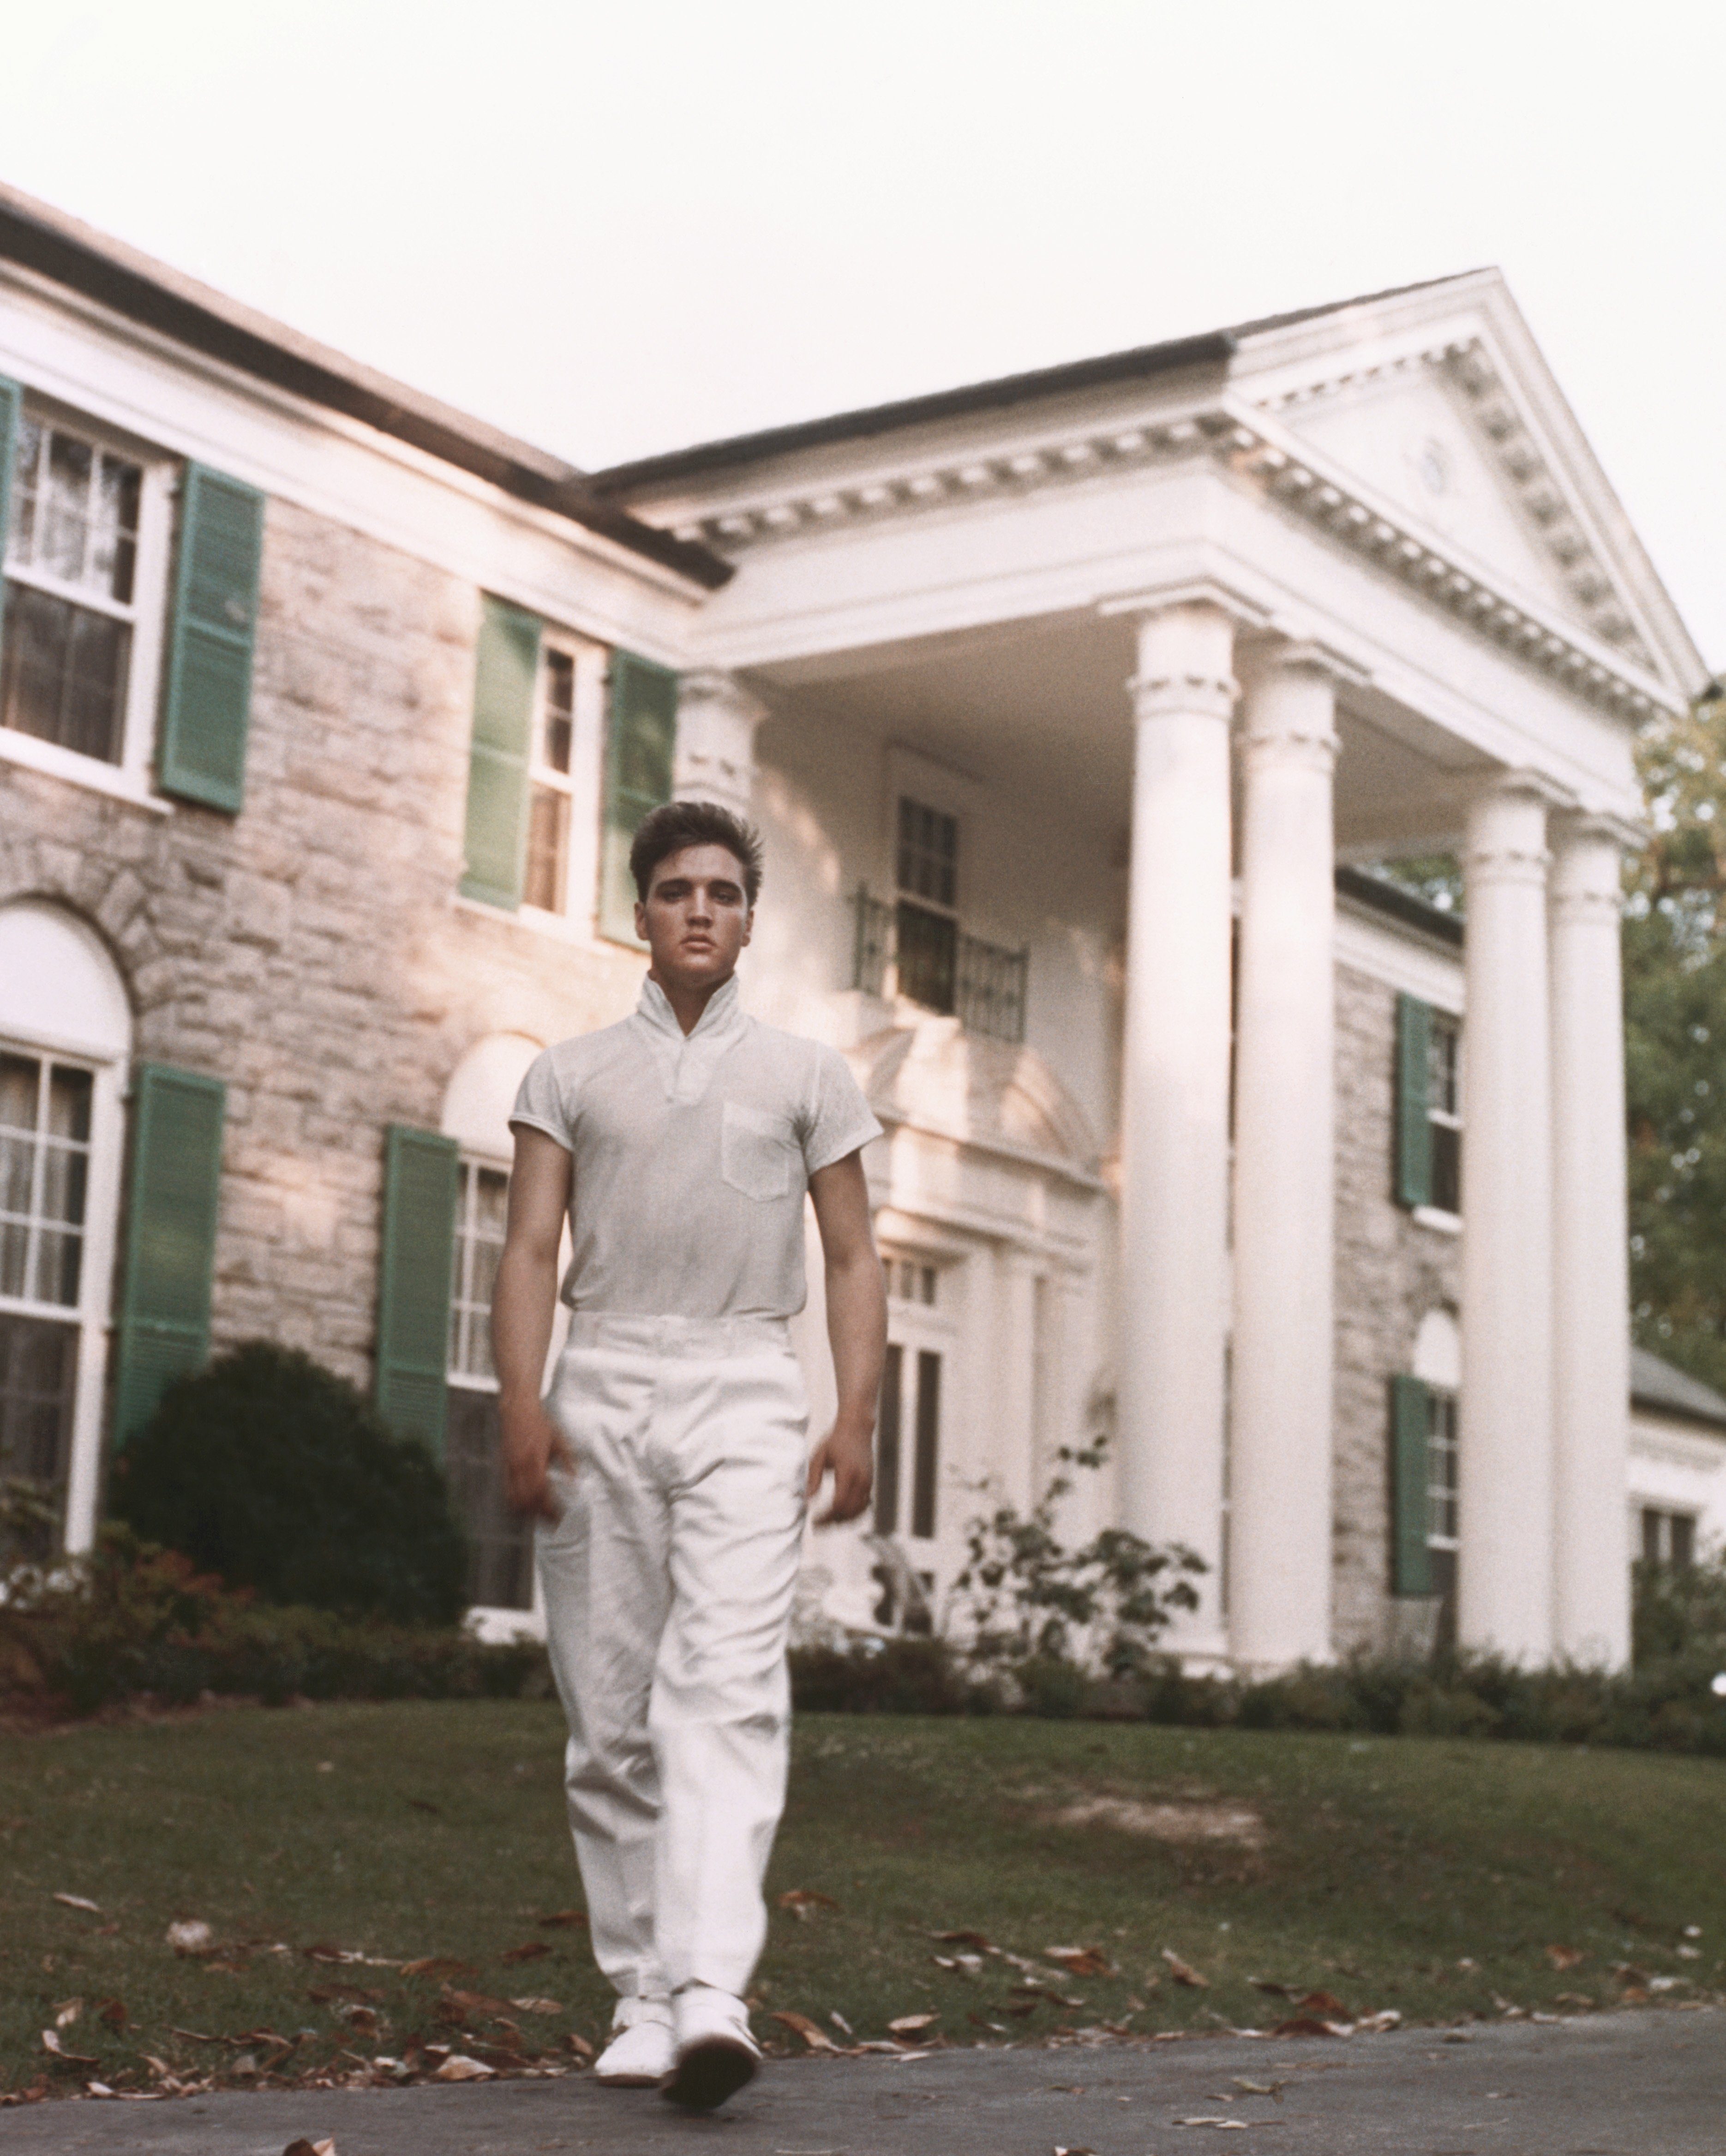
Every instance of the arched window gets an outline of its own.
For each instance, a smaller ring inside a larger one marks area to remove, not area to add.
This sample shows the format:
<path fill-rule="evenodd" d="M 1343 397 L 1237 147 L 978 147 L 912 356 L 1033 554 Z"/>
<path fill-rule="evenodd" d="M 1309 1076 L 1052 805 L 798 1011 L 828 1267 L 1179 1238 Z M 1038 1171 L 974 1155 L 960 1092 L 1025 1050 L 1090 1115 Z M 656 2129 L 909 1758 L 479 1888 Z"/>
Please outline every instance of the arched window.
<path fill-rule="evenodd" d="M 93 1538 L 100 1476 L 104 1383 L 121 1164 L 121 1101 L 133 1028 L 125 985 L 99 937 L 72 914 L 48 902 L 28 899 L 0 907 L 0 1476 L 34 1486 L 54 1507 L 66 1548 L 85 1548 Z"/>
<path fill-rule="evenodd" d="M 503 1242 L 513 1141 L 507 1121 L 522 1078 L 541 1045 L 525 1036 L 508 1032 L 484 1037 L 465 1053 L 446 1088 L 441 1128 L 460 1148 L 450 1315 L 445 1456 L 452 1496 L 469 1542 L 469 1600 L 476 1609 L 526 1612 L 535 1603 L 532 1523 L 514 1517 L 504 1504 L 499 1455 L 496 1377 L 491 1357 L 489 1322 L 492 1293 Z"/>

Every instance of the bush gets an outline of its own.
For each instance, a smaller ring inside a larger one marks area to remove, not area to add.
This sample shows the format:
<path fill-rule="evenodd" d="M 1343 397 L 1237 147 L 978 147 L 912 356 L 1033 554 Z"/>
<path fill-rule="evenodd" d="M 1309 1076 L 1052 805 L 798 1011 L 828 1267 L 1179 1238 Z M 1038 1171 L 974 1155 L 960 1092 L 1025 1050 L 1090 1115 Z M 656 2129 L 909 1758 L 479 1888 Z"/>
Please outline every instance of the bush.
<path fill-rule="evenodd" d="M 208 1693 L 255 1697 L 276 1706 L 296 1697 L 366 1699 L 548 1697 L 551 1687 L 545 1649 L 536 1641 L 488 1646 L 462 1630 L 399 1626 L 376 1619 L 356 1622 L 325 1610 L 266 1606 L 197 1570 L 182 1555 L 141 1543 L 127 1527 L 110 1523 L 91 1553 L 47 1567 L 16 1565 L 0 1579 L 0 1691 L 90 1713 L 120 1699 L 145 1694 L 167 1703 L 189 1703 Z"/>
<path fill-rule="evenodd" d="M 347 1616 L 376 1614 L 403 1625 L 453 1623 L 464 1608 L 465 1553 L 438 1469 L 420 1445 L 397 1438 L 356 1388 L 298 1352 L 260 1341 L 244 1343 L 202 1371 L 171 1383 L 151 1421 L 115 1463 L 112 1512 L 142 1540 L 180 1553 L 195 1570 L 251 1589 L 262 1602 L 321 1609 Z"/>
<path fill-rule="evenodd" d="M 1707 1563 L 1685 1567 L 1638 1560 L 1633 1570 L 1632 1616 L 1633 1656 L 1636 1666 L 1694 1654 L 1713 1661 L 1716 1668 L 1726 1668 L 1726 1552 Z"/>

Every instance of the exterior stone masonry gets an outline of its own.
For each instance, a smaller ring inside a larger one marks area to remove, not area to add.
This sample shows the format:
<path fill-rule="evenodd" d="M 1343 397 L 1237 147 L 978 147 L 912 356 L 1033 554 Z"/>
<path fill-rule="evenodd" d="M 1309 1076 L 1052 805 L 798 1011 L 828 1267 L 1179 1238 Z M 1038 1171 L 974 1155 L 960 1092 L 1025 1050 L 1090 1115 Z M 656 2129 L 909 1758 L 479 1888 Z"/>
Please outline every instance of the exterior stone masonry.
<path fill-rule="evenodd" d="M 1460 1296 L 1460 1236 L 1419 1224 L 1392 1199 L 1396 989 L 1350 967 L 1339 966 L 1336 977 L 1336 1342 L 1334 1466 L 1334 1638 L 1337 1654 L 1394 1649 L 1430 1620 L 1430 1604 L 1400 1602 L 1391 1595 L 1390 1577 L 1389 1380 L 1410 1370 L 1419 1322 L 1433 1307 L 1458 1308 Z"/>
<path fill-rule="evenodd" d="M 223 1185 L 213 1295 L 213 1346 L 261 1334 L 302 1348 L 363 1386 L 372 1378 L 385 1127 L 394 1121 L 436 1129 L 448 1077 L 464 1051 L 488 1033 L 514 1030 L 547 1043 L 612 1021 L 632 1006 L 641 968 L 631 954 L 528 927 L 458 900 L 479 594 L 474 588 L 387 547 L 273 498 L 268 505 L 244 809 L 238 818 L 179 803 L 166 814 L 0 762 L 0 901 L 33 895 L 65 902 L 101 932 L 132 998 L 137 1055 L 220 1077 L 228 1086 Z"/>

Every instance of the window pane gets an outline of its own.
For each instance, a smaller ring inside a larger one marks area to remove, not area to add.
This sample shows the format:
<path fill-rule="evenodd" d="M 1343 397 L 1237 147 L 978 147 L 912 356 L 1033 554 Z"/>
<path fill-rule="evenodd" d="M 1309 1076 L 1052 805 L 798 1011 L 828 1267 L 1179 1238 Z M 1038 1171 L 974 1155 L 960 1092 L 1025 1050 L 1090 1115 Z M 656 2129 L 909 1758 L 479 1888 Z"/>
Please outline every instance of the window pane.
<path fill-rule="evenodd" d="M 904 901 L 899 905 L 897 945 L 899 993 L 935 1011 L 950 1013 L 954 1009 L 956 977 L 957 928 L 953 919 Z"/>
<path fill-rule="evenodd" d="M 0 1223 L 0 1295 L 23 1300 L 26 1293 L 26 1267 L 28 1238 L 27 1228 L 18 1223 Z"/>
<path fill-rule="evenodd" d="M 1663 1556 L 1661 1514 L 1656 1508 L 1644 1507 L 1641 1512 L 1642 1556 L 1645 1561 L 1651 1563 L 1659 1563 Z"/>
<path fill-rule="evenodd" d="M 1462 1133 L 1455 1126 L 1434 1122 L 1430 1126 L 1432 1142 L 1431 1204 L 1437 1209 L 1456 1214 L 1460 1214 L 1460 1159 Z"/>
<path fill-rule="evenodd" d="M 469 1601 L 478 1606 L 523 1609 L 532 1607 L 533 1525 L 510 1514 L 504 1501 L 496 1395 L 453 1387 L 449 1394 L 446 1441 L 447 1471 L 453 1503 L 469 1543 Z"/>
<path fill-rule="evenodd" d="M 81 1225 L 85 1219 L 87 1155 L 82 1151 L 64 1147 L 50 1146 L 44 1147 L 41 1215 L 44 1219 L 74 1226 Z"/>
<path fill-rule="evenodd" d="M 8 536 L 7 558 L 14 562 L 28 563 L 33 557 L 36 523 L 37 481 L 44 433 L 39 424 L 26 416 L 18 420 L 11 526 Z"/>
<path fill-rule="evenodd" d="M 566 654 L 549 648 L 545 650 L 545 703 L 541 757 L 546 766 L 566 774 L 571 769 L 575 668 L 573 660 Z"/>
<path fill-rule="evenodd" d="M 38 506 L 38 565 L 64 580 L 74 583 L 83 578 L 89 532 L 89 511 L 93 453 L 90 444 L 56 431 L 49 437 L 45 498 Z"/>
<path fill-rule="evenodd" d="M 0 639 L 0 724 L 110 762 L 118 761 L 119 723 L 130 650 L 130 627 L 13 581 L 6 587 L 3 639 Z"/>
<path fill-rule="evenodd" d="M 141 468 L 105 453 L 100 460 L 100 480 L 90 564 L 91 582 L 115 600 L 129 604 L 132 596 Z"/>
<path fill-rule="evenodd" d="M 896 1531 L 898 1516 L 903 1372 L 903 1348 L 897 1344 L 889 1344 L 886 1350 L 877 1431 L 873 1522 L 876 1534 L 890 1535 Z"/>
<path fill-rule="evenodd" d="M 13 1136 L 0 1135 L 0 1212 L 23 1214 L 30 1211 L 31 1185 L 35 1150 L 33 1142 Z"/>
<path fill-rule="evenodd" d="M 81 1270 L 82 1236 L 45 1229 L 38 1231 L 35 1283 L 30 1298 L 38 1302 L 76 1307 Z"/>
<path fill-rule="evenodd" d="M 1670 1526 L 1670 1561 L 1676 1568 L 1688 1568 L 1693 1563 L 1695 1520 L 1690 1515 L 1672 1514 Z"/>
<path fill-rule="evenodd" d="M 474 1220 L 479 1231 L 501 1239 L 505 1230 L 510 1176 L 504 1171 L 481 1168 L 477 1170 L 474 1198 Z"/>
<path fill-rule="evenodd" d="M 532 790 L 524 899 L 526 904 L 557 914 L 565 911 L 567 877 L 566 869 L 570 803 L 568 795 L 547 786 L 535 786 Z"/>
<path fill-rule="evenodd" d="M 87 1070 L 57 1065 L 52 1067 L 49 1085 L 48 1130 L 49 1135 L 87 1144 L 90 1136 L 94 1075 Z"/>
<path fill-rule="evenodd" d="M 0 1480 L 15 1477 L 55 1490 L 63 1485 L 69 1454 L 75 1381 L 77 1327 L 54 1322 L 0 1314 Z"/>
<path fill-rule="evenodd" d="M 11 1054 L 0 1054 L 0 1126 L 33 1132 L 36 1127 L 40 1065 L 35 1060 Z"/>

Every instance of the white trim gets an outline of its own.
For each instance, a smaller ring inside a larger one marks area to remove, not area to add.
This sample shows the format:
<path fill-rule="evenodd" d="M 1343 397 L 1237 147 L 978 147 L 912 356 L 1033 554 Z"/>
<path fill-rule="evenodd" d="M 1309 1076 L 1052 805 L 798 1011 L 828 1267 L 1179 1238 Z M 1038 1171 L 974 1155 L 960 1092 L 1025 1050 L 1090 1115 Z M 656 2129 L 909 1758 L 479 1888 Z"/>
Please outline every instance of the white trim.
<path fill-rule="evenodd" d="M 7 726 L 0 726 L 0 762 L 13 763 L 160 814 L 173 814 L 177 803 L 149 790 L 147 777 L 125 767 L 111 765 Z"/>
<path fill-rule="evenodd" d="M 1365 906 L 1338 894 L 1334 945 L 1336 963 L 1396 989 L 1411 993 L 1450 1016 L 1459 1019 L 1464 1015 L 1464 980 L 1461 951 L 1453 953 L 1416 931 L 1394 927 Z"/>
<path fill-rule="evenodd" d="M 208 463 L 284 501 L 344 526 L 551 619 L 572 622 L 583 634 L 675 667 L 682 625 L 709 595 L 673 571 L 371 427 L 225 366 L 11 264 L 0 264 L 0 370 L 34 391 L 183 458 Z"/>
<path fill-rule="evenodd" d="M 1460 1214 L 1430 1205 L 1418 1205 L 1411 1209 L 1410 1217 L 1416 1224 L 1434 1231 L 1450 1235 L 1461 1235 L 1464 1224 Z"/>

